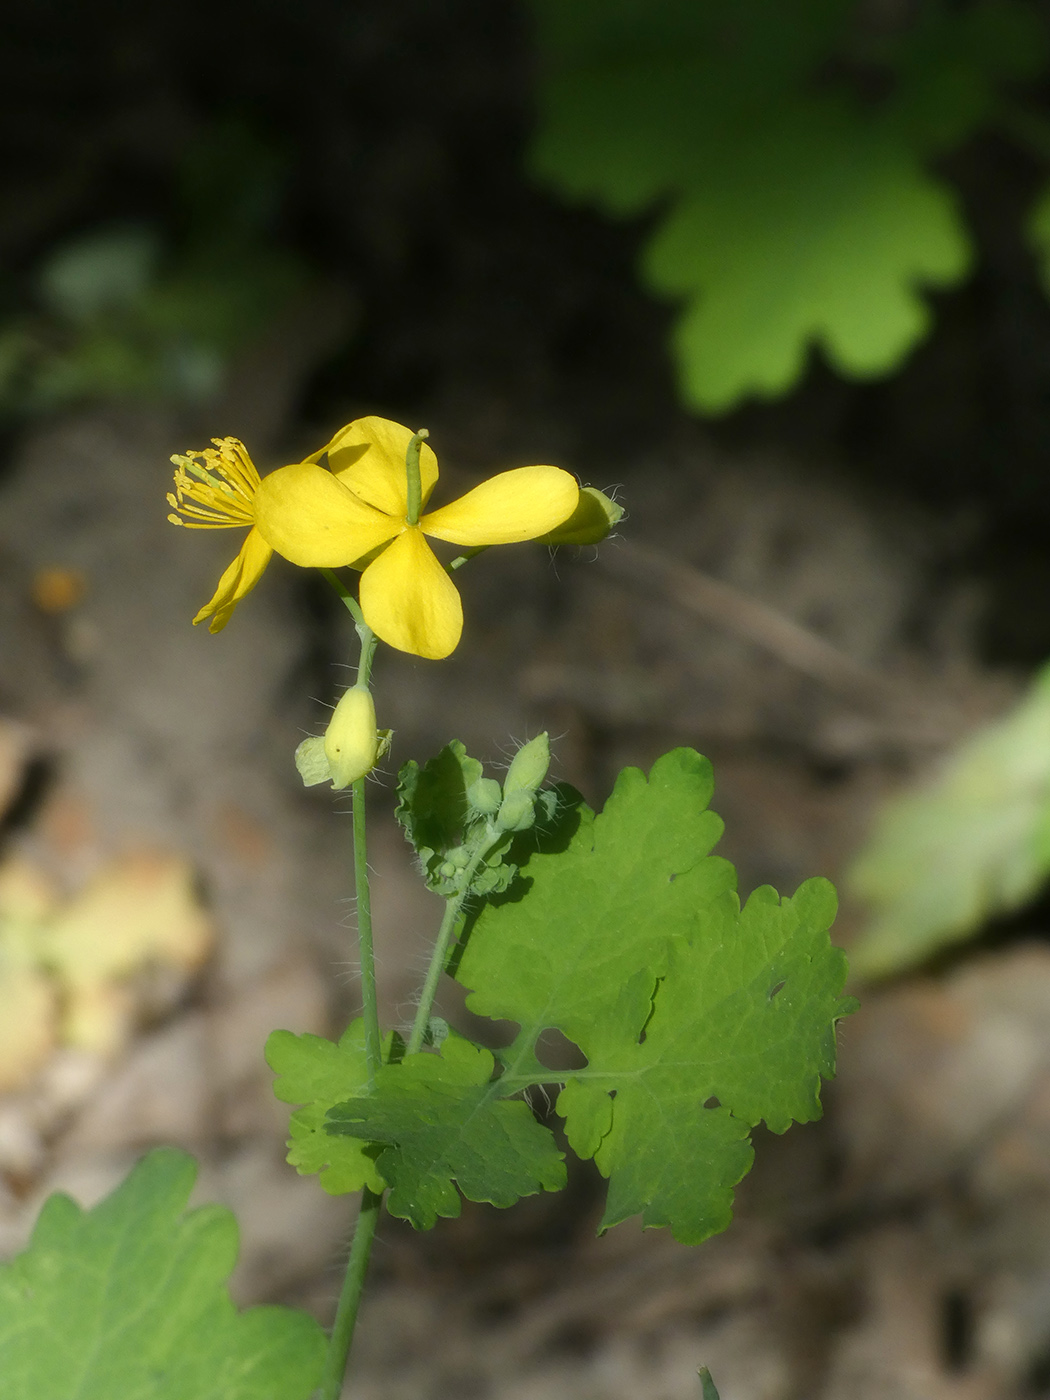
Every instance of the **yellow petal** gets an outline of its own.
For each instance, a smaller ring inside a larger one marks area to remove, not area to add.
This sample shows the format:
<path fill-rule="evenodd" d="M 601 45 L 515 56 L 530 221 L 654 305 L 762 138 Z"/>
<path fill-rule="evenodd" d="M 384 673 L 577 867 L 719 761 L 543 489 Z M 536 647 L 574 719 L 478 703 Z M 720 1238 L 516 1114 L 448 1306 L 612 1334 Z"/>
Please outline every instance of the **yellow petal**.
<path fill-rule="evenodd" d="M 311 463 L 286 466 L 264 477 L 255 498 L 255 515 L 258 529 L 272 548 L 295 564 L 305 567 L 340 567 L 354 562 L 395 536 L 401 523 L 365 504 L 327 470 Z"/>
<path fill-rule="evenodd" d="M 360 603 L 366 621 L 380 639 L 400 650 L 430 659 L 443 659 L 455 649 L 461 635 L 463 622 L 462 605 L 456 588 L 417 528 L 409 527 L 361 574 Z"/>
<path fill-rule="evenodd" d="M 548 533 L 572 515 L 578 503 L 579 488 L 574 476 L 554 466 L 529 466 L 501 473 L 483 483 L 453 503 L 423 517 L 419 526 L 425 533 L 463 546 L 472 547 L 521 542 Z"/>
<path fill-rule="evenodd" d="M 406 516 L 407 502 L 406 452 L 413 433 L 410 429 L 386 419 L 371 416 L 353 421 L 338 434 L 328 448 L 329 465 L 336 477 L 371 506 L 401 520 Z M 424 442 L 420 452 L 420 470 L 423 504 L 425 504 L 438 478 L 438 463 L 434 451 Z"/>
<path fill-rule="evenodd" d="M 254 588 L 263 574 L 273 552 L 257 529 L 253 528 L 246 538 L 238 555 L 222 576 L 213 597 L 192 619 L 195 625 L 211 617 L 209 630 L 215 634 L 226 625 L 238 601 Z"/>

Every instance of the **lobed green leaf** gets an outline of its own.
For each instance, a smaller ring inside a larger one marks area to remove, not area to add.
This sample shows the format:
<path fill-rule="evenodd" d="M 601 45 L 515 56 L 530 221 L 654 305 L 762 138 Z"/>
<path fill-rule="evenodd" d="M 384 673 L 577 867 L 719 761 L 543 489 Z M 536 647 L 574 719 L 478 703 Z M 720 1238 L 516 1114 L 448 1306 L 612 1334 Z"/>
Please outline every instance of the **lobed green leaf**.
<path fill-rule="evenodd" d="M 846 961 L 827 936 L 837 905 L 827 881 L 808 881 L 790 901 L 762 888 L 740 910 L 732 865 L 709 853 L 722 824 L 706 807 L 712 790 L 710 764 L 692 750 L 678 749 L 659 760 L 648 775 L 625 769 L 603 813 L 581 825 L 564 854 L 537 853 L 523 868 L 530 884 L 526 897 L 484 906 L 471 930 L 456 973 L 475 1013 L 520 1024 L 515 1044 L 499 1054 L 506 1094 L 525 1082 L 561 1077 L 565 1085 L 557 1105 L 575 1152 L 593 1157 L 610 1182 L 603 1228 L 640 1212 L 644 1225 L 668 1225 L 682 1242 L 698 1242 L 729 1223 L 733 1187 L 751 1165 L 750 1128 L 763 1119 L 774 1132 L 819 1116 L 819 1077 L 834 1072 L 834 1022 L 853 1008 L 841 995 Z M 560 1029 L 587 1056 L 587 1069 L 556 1077 L 536 1059 L 536 1042 L 547 1027 Z"/>
<path fill-rule="evenodd" d="M 391 1190 L 386 1202 L 391 1212 L 410 1221 L 418 1229 L 432 1228 L 438 1216 L 455 1217 L 461 1212 L 454 1181 L 466 1198 L 504 1207 L 540 1190 L 559 1191 L 566 1183 L 564 1162 L 550 1132 L 539 1124 L 524 1101 L 503 1099 L 499 1082 L 493 1080 L 494 1061 L 491 1053 L 451 1033 L 443 1042 L 439 1054 L 416 1054 L 379 1071 L 374 1094 L 337 1104 L 328 1114 L 328 1132 L 391 1144 L 379 1157 L 376 1165 Z"/>
<path fill-rule="evenodd" d="M 212 1205 L 184 1213 L 197 1170 L 192 1158 L 180 1152 L 162 1148 L 143 1157 L 123 1183 L 94 1209 L 85 1212 L 65 1195 L 54 1195 L 45 1203 L 28 1249 L 0 1269 L 0 1349 L 3 1395 L 38 1400 L 295 1400 L 307 1400 L 319 1381 L 325 1348 L 323 1332 L 310 1316 L 281 1307 L 258 1307 L 238 1314 L 225 1286 L 237 1254 L 237 1224 L 227 1210 Z"/>
<path fill-rule="evenodd" d="M 893 370 L 930 327 L 927 289 L 957 285 L 972 266 L 972 244 L 953 193 L 924 163 L 966 139 L 1002 111 L 1003 88 L 1038 72 L 1047 54 L 1045 27 L 1031 7 L 1006 0 L 957 7 L 925 6 L 908 24 L 877 35 L 860 26 L 850 0 L 810 0 L 788 7 L 773 0 L 740 0 L 728 24 L 723 8 L 680 0 L 534 0 L 540 48 L 539 124 L 530 157 L 534 174 L 572 200 L 592 202 L 617 217 L 655 213 L 641 268 L 649 287 L 682 303 L 674 338 L 683 396 L 704 413 L 726 412 L 747 395 L 776 396 L 795 384 L 815 346 L 846 376 L 869 377 Z M 857 73 L 882 80 L 882 96 L 850 80 Z"/>
<path fill-rule="evenodd" d="M 322 1137 L 379 1153 L 373 1164 L 393 1210 L 421 1229 L 460 1211 L 459 1195 L 504 1206 L 524 1195 L 564 1185 L 564 1166 L 550 1131 L 536 1122 L 522 1095 L 538 1085 L 561 1083 L 557 1104 L 572 1150 L 595 1161 L 610 1183 L 603 1229 L 637 1213 L 645 1225 L 668 1225 L 680 1241 L 700 1242 L 730 1220 L 733 1189 L 753 1160 L 749 1129 L 762 1120 L 775 1132 L 819 1116 L 819 1079 L 834 1072 L 834 1023 L 854 1006 L 842 995 L 846 960 L 827 937 L 837 904 L 827 881 L 808 880 L 790 900 L 763 887 L 740 908 L 732 864 L 712 854 L 723 824 L 708 808 L 713 786 L 710 764 L 691 749 L 678 749 L 658 760 L 648 776 L 635 768 L 623 771 L 602 814 L 594 815 L 569 792 L 556 807 L 562 819 L 527 834 L 533 849 L 520 852 L 522 880 L 475 910 L 450 965 L 476 1014 L 519 1024 L 518 1036 L 495 1056 L 450 1032 L 439 1047 L 382 1066 L 369 1093 L 359 1030 L 349 1031 L 343 1047 L 282 1033 L 270 1043 L 269 1062 L 282 1071 L 278 1096 L 298 1102 L 310 1099 L 310 1162 L 342 1161 Z M 541 1062 L 536 1048 L 548 1027 L 560 1031 L 582 1051 L 586 1067 L 555 1073 Z"/>
<path fill-rule="evenodd" d="M 376 1150 L 367 1143 L 350 1138 L 334 1138 L 325 1131 L 325 1117 L 331 1105 L 364 1089 L 368 1083 L 364 1023 L 360 1018 L 351 1023 L 337 1044 L 312 1034 L 297 1035 L 280 1029 L 269 1036 L 265 1052 L 268 1065 L 279 1075 L 274 1085 L 275 1096 L 283 1102 L 304 1105 L 291 1115 L 288 1162 L 302 1175 L 317 1173 L 323 1190 L 332 1195 L 351 1193 L 366 1187 L 379 1193 L 385 1185 L 375 1165 Z"/>

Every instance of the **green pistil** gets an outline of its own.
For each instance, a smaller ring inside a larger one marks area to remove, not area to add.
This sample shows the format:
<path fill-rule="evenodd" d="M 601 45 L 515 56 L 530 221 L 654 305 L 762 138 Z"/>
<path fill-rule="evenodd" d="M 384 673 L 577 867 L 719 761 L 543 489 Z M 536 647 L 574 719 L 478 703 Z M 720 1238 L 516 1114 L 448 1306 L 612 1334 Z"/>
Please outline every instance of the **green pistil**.
<path fill-rule="evenodd" d="M 422 494 L 420 464 L 420 452 L 422 443 L 430 436 L 428 430 L 422 428 L 412 436 L 406 452 L 407 498 L 407 520 L 410 525 L 418 525 L 422 504 Z"/>

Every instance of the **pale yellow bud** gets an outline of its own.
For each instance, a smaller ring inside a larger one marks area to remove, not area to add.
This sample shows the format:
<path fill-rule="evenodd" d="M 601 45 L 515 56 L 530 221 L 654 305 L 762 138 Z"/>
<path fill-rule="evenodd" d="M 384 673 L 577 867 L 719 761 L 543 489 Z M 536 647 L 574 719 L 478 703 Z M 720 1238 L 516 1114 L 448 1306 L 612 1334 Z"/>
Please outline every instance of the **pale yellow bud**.
<path fill-rule="evenodd" d="M 370 772 L 377 762 L 380 746 L 380 737 L 377 730 L 374 703 L 370 692 L 366 688 L 352 687 L 343 694 L 336 706 L 324 737 L 324 753 L 329 766 L 333 788 L 344 789 Z"/>

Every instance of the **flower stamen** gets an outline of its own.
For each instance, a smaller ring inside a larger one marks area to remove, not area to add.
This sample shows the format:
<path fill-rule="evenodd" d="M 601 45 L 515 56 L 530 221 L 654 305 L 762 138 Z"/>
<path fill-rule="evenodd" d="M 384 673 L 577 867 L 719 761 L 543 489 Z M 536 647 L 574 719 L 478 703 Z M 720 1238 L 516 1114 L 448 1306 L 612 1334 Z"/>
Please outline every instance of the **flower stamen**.
<path fill-rule="evenodd" d="M 260 483 L 259 475 L 242 443 L 233 438 L 215 438 L 213 448 L 170 458 L 177 468 L 174 481 L 175 491 L 166 496 L 175 513 L 167 517 L 172 523 L 190 528 L 229 528 L 255 524 L 254 498 Z"/>

